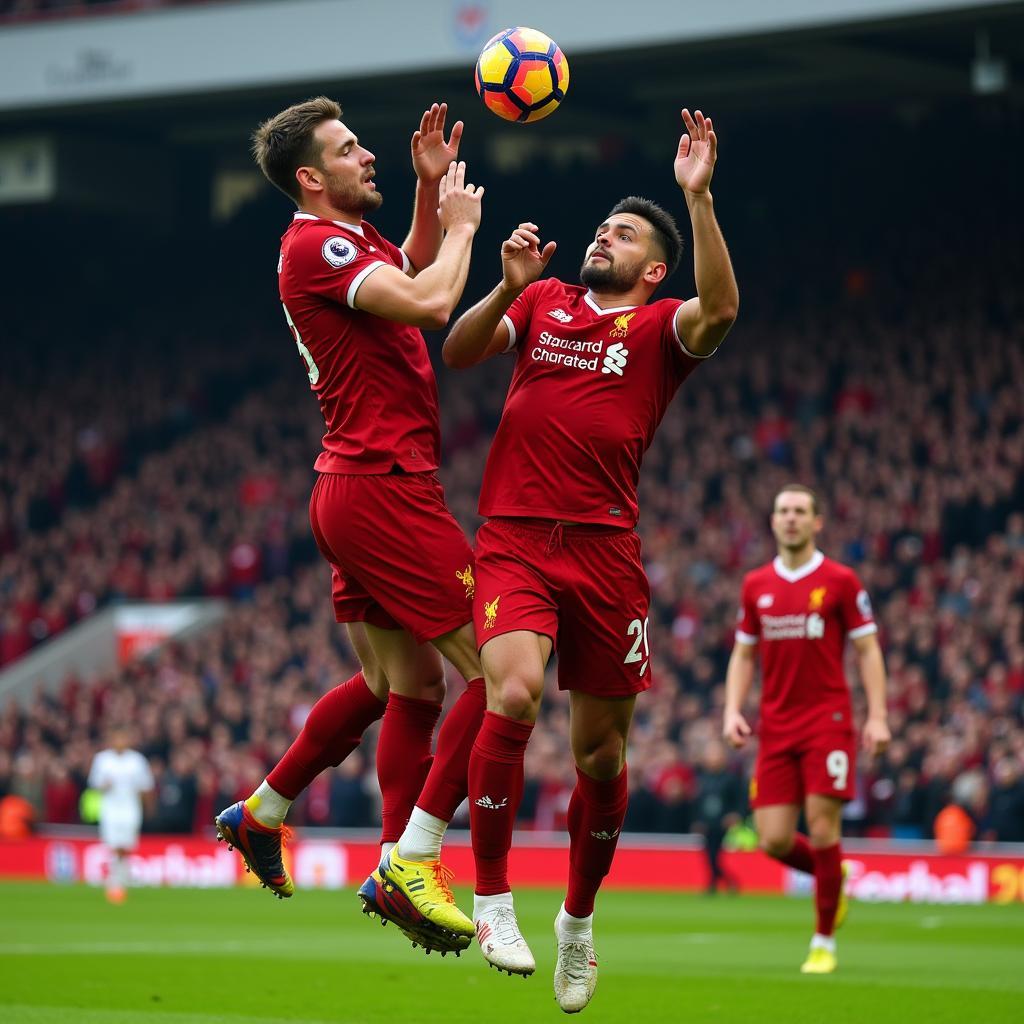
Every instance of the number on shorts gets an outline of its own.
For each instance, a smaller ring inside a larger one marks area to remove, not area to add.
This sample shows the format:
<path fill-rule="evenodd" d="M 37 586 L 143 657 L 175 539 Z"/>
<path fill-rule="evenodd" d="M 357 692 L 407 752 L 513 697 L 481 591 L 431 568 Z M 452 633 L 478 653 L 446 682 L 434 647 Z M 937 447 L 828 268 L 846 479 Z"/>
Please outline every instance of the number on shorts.
<path fill-rule="evenodd" d="M 624 660 L 624 664 L 630 664 L 643 661 L 639 673 L 642 678 L 648 666 L 650 654 L 648 635 L 648 626 L 649 620 L 646 618 L 642 620 L 638 618 L 631 621 L 627 629 L 627 637 L 635 635 L 636 639 Z M 643 654 L 639 653 L 642 644 L 644 650 Z"/>
<path fill-rule="evenodd" d="M 846 788 L 849 772 L 849 759 L 847 753 L 839 748 L 828 753 L 826 760 L 826 769 L 829 776 L 833 781 L 834 789 L 841 790 Z"/>
<path fill-rule="evenodd" d="M 286 320 L 289 328 L 292 334 L 300 354 L 304 360 L 307 366 L 308 379 L 311 385 L 316 385 L 319 379 L 320 372 L 310 352 L 303 342 L 300 335 L 286 306 L 282 304 Z"/>

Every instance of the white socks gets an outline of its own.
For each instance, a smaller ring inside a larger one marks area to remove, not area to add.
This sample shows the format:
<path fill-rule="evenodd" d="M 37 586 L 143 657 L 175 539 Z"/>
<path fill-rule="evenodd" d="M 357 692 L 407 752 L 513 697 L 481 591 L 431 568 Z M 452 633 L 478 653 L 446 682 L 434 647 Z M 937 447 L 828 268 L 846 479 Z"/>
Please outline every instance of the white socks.
<path fill-rule="evenodd" d="M 591 938 L 592 933 L 593 913 L 584 918 L 577 918 L 567 913 L 563 902 L 555 922 L 556 931 L 560 941 L 571 941 Z"/>
<path fill-rule="evenodd" d="M 834 936 L 826 936 L 815 933 L 812 938 L 810 945 L 811 949 L 823 948 L 833 954 L 836 952 L 836 944 Z"/>
<path fill-rule="evenodd" d="M 426 812 L 417 806 L 413 809 L 408 823 L 399 841 L 399 855 L 404 859 L 420 862 L 437 861 L 440 857 L 443 838 L 449 823 Z"/>
<path fill-rule="evenodd" d="M 128 859 L 116 856 L 113 856 L 109 863 L 108 870 L 107 889 L 127 889 L 129 881 L 129 866 Z"/>
<path fill-rule="evenodd" d="M 282 825 L 293 801 L 278 793 L 264 780 L 253 794 L 245 801 L 245 805 L 256 820 L 261 824 L 272 828 L 276 828 Z"/>
<path fill-rule="evenodd" d="M 513 896 L 511 892 L 491 895 L 482 895 L 474 894 L 474 901 L 473 916 L 475 922 L 486 912 L 498 906 L 513 907 Z"/>

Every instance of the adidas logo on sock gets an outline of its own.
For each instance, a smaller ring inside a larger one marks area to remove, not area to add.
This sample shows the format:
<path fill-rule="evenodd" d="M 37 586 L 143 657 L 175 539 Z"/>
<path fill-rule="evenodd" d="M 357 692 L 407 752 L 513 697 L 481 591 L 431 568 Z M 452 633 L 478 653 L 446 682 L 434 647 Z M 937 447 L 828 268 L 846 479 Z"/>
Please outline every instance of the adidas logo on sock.
<path fill-rule="evenodd" d="M 610 833 L 606 830 L 602 830 L 598 832 L 591 831 L 591 836 L 596 839 L 609 841 L 615 839 L 619 833 L 619 829 L 615 829 Z"/>
<path fill-rule="evenodd" d="M 480 807 L 487 809 L 492 809 L 496 810 L 504 808 L 508 803 L 508 797 L 502 799 L 500 803 L 492 800 L 487 794 L 475 800 L 475 804 Z"/>

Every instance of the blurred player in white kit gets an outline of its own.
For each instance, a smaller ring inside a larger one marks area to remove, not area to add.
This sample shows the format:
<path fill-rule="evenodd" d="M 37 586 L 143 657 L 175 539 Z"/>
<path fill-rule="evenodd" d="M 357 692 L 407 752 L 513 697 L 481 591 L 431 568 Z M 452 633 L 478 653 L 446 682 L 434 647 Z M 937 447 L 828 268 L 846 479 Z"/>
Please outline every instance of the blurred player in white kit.
<path fill-rule="evenodd" d="M 124 901 L 129 881 L 128 855 L 137 845 L 143 817 L 142 796 L 154 790 L 154 780 L 146 757 L 128 746 L 128 733 L 124 728 L 116 727 L 109 733 L 110 746 L 95 755 L 89 774 L 89 787 L 102 793 L 99 820 L 101 840 L 111 853 L 105 890 L 108 901 L 119 904 Z"/>

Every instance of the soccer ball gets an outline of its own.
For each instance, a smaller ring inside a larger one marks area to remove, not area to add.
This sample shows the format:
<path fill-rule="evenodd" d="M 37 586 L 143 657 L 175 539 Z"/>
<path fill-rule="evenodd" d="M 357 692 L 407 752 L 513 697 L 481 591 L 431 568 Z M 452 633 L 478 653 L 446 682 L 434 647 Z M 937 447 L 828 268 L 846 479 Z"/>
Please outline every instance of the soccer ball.
<path fill-rule="evenodd" d="M 477 90 L 488 109 L 504 119 L 524 123 L 540 120 L 554 111 L 565 96 L 569 80 L 568 62 L 560 49 L 548 36 L 531 28 L 517 27 L 504 30 L 487 42 L 478 59 L 475 70 L 475 82 Z"/>

